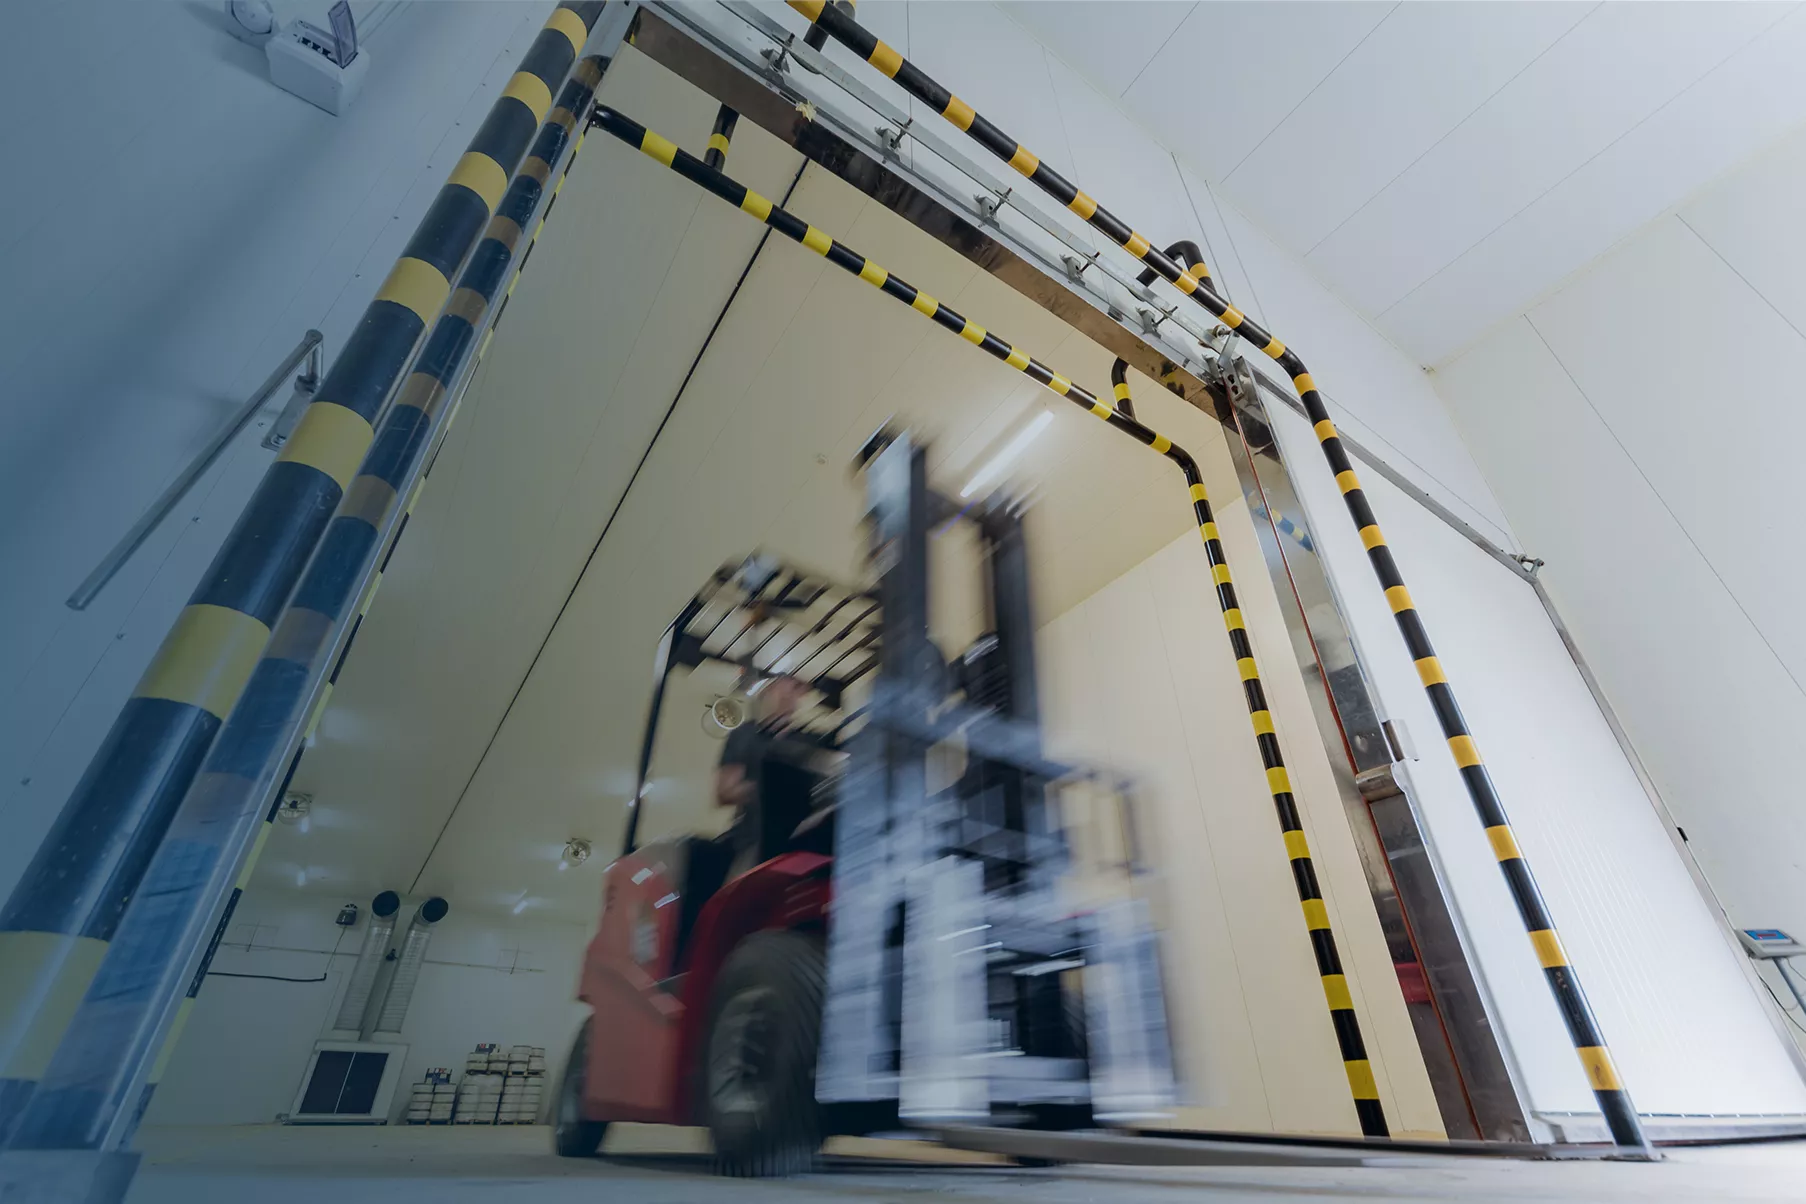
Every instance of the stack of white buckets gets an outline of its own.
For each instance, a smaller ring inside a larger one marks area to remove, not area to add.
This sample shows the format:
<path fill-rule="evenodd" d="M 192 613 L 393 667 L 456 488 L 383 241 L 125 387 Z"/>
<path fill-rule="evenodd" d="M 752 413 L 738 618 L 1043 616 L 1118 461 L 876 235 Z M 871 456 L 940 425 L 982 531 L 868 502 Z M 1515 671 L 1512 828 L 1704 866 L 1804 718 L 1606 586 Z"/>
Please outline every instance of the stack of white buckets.
<path fill-rule="evenodd" d="M 444 1079 L 436 1078 L 430 1070 L 428 1079 L 412 1086 L 406 1119 L 409 1124 L 445 1124 L 452 1122 L 456 1087 L 449 1082 L 449 1071 Z"/>
<path fill-rule="evenodd" d="M 494 1044 L 480 1044 L 467 1058 L 465 1073 L 455 1088 L 450 1082 L 450 1070 L 429 1070 L 425 1081 L 412 1085 L 405 1121 L 410 1124 L 536 1124 L 542 1107 L 546 1065 L 544 1048 L 524 1045 L 504 1049 Z"/>
<path fill-rule="evenodd" d="M 457 1088 L 454 1124 L 531 1124 L 537 1121 L 542 1100 L 545 1069 L 544 1048 L 518 1044 L 505 1050 L 498 1045 L 481 1045 L 467 1058 L 466 1071 Z"/>

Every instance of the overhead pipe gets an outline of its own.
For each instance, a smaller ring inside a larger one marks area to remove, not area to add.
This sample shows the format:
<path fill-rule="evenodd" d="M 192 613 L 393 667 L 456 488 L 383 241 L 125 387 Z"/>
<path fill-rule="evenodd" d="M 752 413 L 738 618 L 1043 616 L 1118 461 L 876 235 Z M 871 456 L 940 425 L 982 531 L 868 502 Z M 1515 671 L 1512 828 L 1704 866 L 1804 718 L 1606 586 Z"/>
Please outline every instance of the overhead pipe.
<path fill-rule="evenodd" d="M 719 108 L 709 139 L 704 159 L 709 166 L 718 170 L 722 170 L 738 120 L 738 113 L 724 103 Z"/>
<path fill-rule="evenodd" d="M 1314 380 L 1298 354 L 1228 302 L 1089 195 L 1046 165 L 1033 153 L 863 27 L 852 16 L 819 0 L 786 0 L 793 8 L 1055 199 L 1277 362 L 1290 378 L 1316 434 L 1438 720 L 1478 818 L 1482 824 L 1596 1100 L 1615 1143 L 1648 1159 L 1656 1157 L 1519 845 L 1495 787 Z"/>
<path fill-rule="evenodd" d="M 1188 452 L 1130 415 L 1098 398 L 1023 351 L 753 191 L 613 109 L 598 104 L 591 122 L 724 200 L 961 337 L 983 351 L 1173 461 L 1185 478 L 1249 710 L 1268 785 L 1278 817 L 1362 1133 L 1372 1136 L 1387 1136 L 1388 1128 L 1333 932 L 1217 527 L 1198 465 Z"/>
<path fill-rule="evenodd" d="M 1214 282 L 1208 270 L 1202 250 L 1194 240 L 1175 241 L 1162 252 L 1181 266 L 1198 282 L 1214 287 Z M 1157 274 L 1154 268 L 1150 267 L 1143 270 L 1136 279 L 1143 286 L 1151 285 Z"/>
<path fill-rule="evenodd" d="M 447 391 L 506 275 L 553 168 L 601 78 L 599 60 L 577 61 L 604 7 L 599 1 L 567 0 L 554 10 L 458 163 L 236 526 L 0 917 L 0 958 L 28 984 L 0 1006 L 0 1128 L 12 1124 L 14 1149 L 104 1149 L 120 1145 L 142 1113 L 141 1078 L 170 1028 L 179 997 L 259 824 L 265 800 L 296 760 L 279 752 L 295 733 L 292 714 L 323 668 L 316 653 L 335 637 L 378 545 L 378 531 L 406 503 L 398 491 L 443 423 Z M 390 406 L 384 405 L 410 362 L 416 365 Z M 436 317 L 419 359 L 413 350 Z M 469 260 L 455 290 L 449 280 Z"/>
<path fill-rule="evenodd" d="M 1132 420 L 1136 418 L 1131 392 L 1127 380 L 1128 363 L 1119 356 L 1112 365 L 1111 376 L 1116 411 Z"/>
<path fill-rule="evenodd" d="M 704 156 L 704 163 L 717 170 L 723 170 L 739 114 L 728 105 L 722 103 L 719 107 Z M 804 34 L 804 44 L 813 50 L 820 51 L 825 47 L 828 36 L 826 30 L 813 26 Z M 849 15 L 853 13 L 856 0 L 840 0 Z"/>

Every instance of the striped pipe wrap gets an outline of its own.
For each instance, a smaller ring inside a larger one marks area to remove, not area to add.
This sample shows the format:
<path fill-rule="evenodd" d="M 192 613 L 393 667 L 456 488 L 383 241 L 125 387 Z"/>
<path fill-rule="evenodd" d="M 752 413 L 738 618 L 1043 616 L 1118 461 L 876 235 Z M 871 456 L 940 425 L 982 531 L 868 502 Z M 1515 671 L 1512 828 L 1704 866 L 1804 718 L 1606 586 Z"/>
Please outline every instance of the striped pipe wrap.
<path fill-rule="evenodd" d="M 1119 357 L 1112 363 L 1111 378 L 1116 409 L 1119 413 L 1132 420 L 1136 417 L 1131 392 L 1127 380 L 1128 363 Z"/>
<path fill-rule="evenodd" d="M 1530 870 L 1519 849 L 1500 800 L 1314 380 L 1298 355 L 1135 230 L 933 79 L 858 24 L 850 15 L 820 0 L 787 0 L 789 6 L 883 73 L 1174 286 L 1280 365 L 1301 399 L 1428 695 L 1477 815 L 1485 829 L 1578 1056 L 1614 1141 L 1622 1147 L 1650 1149 L 1577 977 L 1567 959 Z"/>
<path fill-rule="evenodd" d="M 1181 266 L 1197 281 L 1214 288 L 1214 282 L 1206 265 L 1202 250 L 1194 240 L 1180 240 L 1166 247 L 1163 253 Z M 1143 270 L 1137 277 L 1137 282 L 1144 286 L 1150 285 L 1157 275 L 1156 270 L 1150 267 Z"/>
<path fill-rule="evenodd" d="M 373 424 L 429 325 L 451 293 L 450 280 L 481 235 L 603 5 L 571 0 L 553 11 L 351 334 L 294 433 L 265 475 L 0 913 L 0 962 L 10 970 L 0 991 L 0 1135 L 4 1135 L 50 1058 L 168 824 L 228 713 L 245 689 L 277 617 L 375 435 Z"/>
<path fill-rule="evenodd" d="M 725 104 L 720 106 L 708 141 L 708 146 L 704 156 L 704 162 L 713 169 L 722 171 L 738 119 L 738 113 Z"/>
<path fill-rule="evenodd" d="M 141 894 L 157 904 L 128 910 L 90 988 L 90 998 L 107 1000 L 103 1009 L 85 1001 L 68 1029 L 68 1045 L 84 1047 L 81 1062 L 132 1063 L 134 1027 L 126 1022 L 163 1005 L 202 936 L 194 928 L 219 898 L 211 878 L 242 849 L 251 812 L 265 796 L 271 765 L 281 756 L 322 655 L 329 651 L 338 620 L 356 605 L 354 623 L 361 624 L 381 580 L 380 571 L 360 595 L 383 529 L 403 502 L 404 489 L 437 435 L 450 421 L 451 388 L 474 352 L 485 315 L 512 292 L 516 261 L 523 267 L 543 221 L 533 222 L 549 187 L 554 200 L 566 176 L 551 177 L 562 159 L 567 173 L 585 132 L 578 115 L 587 111 L 608 64 L 597 56 L 578 61 L 498 205 L 411 373 L 387 411 L 330 525 L 228 721 L 222 729 L 143 878 Z M 68 1116 L 95 1112 L 98 1093 L 58 1056 L 49 1065 L 16 1141 L 48 1145 L 68 1141 Z M 227 906 L 234 906 L 268 831 L 273 809 L 263 816 L 250 861 L 242 869 Z M 156 1069 L 165 1064 L 192 1002 L 184 999 L 155 1059 Z M 328 681 L 306 725 L 316 725 L 332 686 Z M 357 631 L 353 626 L 331 674 L 335 680 Z M 213 952 L 210 948 L 189 985 L 191 1000 Z M 159 1076 L 155 1071 L 135 1105 L 141 1113 Z"/>
<path fill-rule="evenodd" d="M 1278 817 L 1363 1134 L 1386 1136 L 1387 1126 L 1341 962 L 1229 570 L 1202 479 L 1193 457 L 1168 439 L 902 279 L 620 113 L 598 105 L 592 119 L 595 124 L 717 196 L 953 332 L 995 358 L 1175 462 L 1185 477 L 1249 710 L 1267 780 Z M 1117 392 L 1126 401 L 1126 382 Z"/>

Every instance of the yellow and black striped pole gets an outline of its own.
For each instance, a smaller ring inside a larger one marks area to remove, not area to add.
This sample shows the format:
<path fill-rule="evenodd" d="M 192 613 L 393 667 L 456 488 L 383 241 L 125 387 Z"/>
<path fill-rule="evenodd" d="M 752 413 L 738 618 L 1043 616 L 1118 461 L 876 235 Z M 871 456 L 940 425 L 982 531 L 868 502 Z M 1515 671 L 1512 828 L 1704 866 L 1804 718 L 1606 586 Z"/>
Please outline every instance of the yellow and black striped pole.
<path fill-rule="evenodd" d="M 308 716 L 301 711 L 334 646 L 339 648 L 331 675 L 342 666 L 381 575 L 363 587 L 393 519 L 390 553 L 405 526 L 421 464 L 447 423 L 464 368 L 483 351 L 477 342 L 486 318 L 509 294 L 564 180 L 586 130 L 583 120 L 608 61 L 593 55 L 576 63 L 504 193 L 403 387 L 381 418 L 375 437 L 260 660 L 143 875 L 138 902 L 128 908 L 97 972 L 14 1135 L 14 1145 L 31 1148 L 83 1147 L 95 1141 L 122 1108 L 141 1115 L 184 1023 L 222 930 L 243 889 L 275 813 L 271 787 L 300 760 L 290 749 L 298 729 L 317 721 L 331 679 Z M 153 1068 L 142 1088 L 134 1089 L 134 1070 L 144 1060 Z M 341 646 L 333 642 L 342 618 L 350 628 Z M 185 986 L 189 989 L 170 1018 L 168 1008 Z M 211 920 L 227 888 L 225 916 Z M 235 886 L 226 878 L 243 858 Z"/>
<path fill-rule="evenodd" d="M 291 438 L 262 480 L 0 914 L 0 1138 L 14 1126 L 94 974 L 156 848 L 226 716 L 240 699 L 281 611 L 375 435 L 374 425 L 426 331 L 452 294 L 451 280 L 477 243 L 603 8 L 599 0 L 568 0 L 553 11 L 354 329 Z"/>
<path fill-rule="evenodd" d="M 688 153 L 661 136 L 606 106 L 596 107 L 593 123 L 845 270 L 967 340 L 975 346 L 1175 462 L 1185 478 L 1248 706 L 1269 788 L 1278 816 L 1362 1132 L 1371 1136 L 1386 1136 L 1388 1129 L 1320 889 L 1229 570 L 1199 470 L 1192 456 L 1165 436 L 1135 421 L 1130 410 L 1115 408 L 1008 342 Z M 1128 404 L 1126 380 L 1117 388 L 1118 405 Z"/>
<path fill-rule="evenodd" d="M 1429 698 L 1545 974 L 1546 979 L 1612 1137 L 1619 1146 L 1649 1152 L 1650 1147 L 1578 979 L 1574 973 L 1488 773 L 1313 378 L 1297 353 L 1219 296 L 1212 287 L 1153 247 L 1150 241 L 1058 173 L 1042 164 L 1037 156 L 857 23 L 851 15 L 820 0 L 787 0 L 790 6 L 903 88 L 1192 299 L 1278 363 L 1292 381 L 1316 433 Z"/>

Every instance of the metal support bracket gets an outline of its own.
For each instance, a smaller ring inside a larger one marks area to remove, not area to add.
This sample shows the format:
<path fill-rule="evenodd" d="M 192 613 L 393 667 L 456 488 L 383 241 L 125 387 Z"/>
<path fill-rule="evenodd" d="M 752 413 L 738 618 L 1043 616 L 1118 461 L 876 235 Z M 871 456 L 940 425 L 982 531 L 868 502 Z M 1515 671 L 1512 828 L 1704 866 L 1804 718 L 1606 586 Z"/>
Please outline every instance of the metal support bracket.
<path fill-rule="evenodd" d="M 1006 188 L 996 196 L 984 194 L 975 194 L 974 200 L 981 219 L 987 224 L 996 225 L 996 213 L 1008 200 L 1013 189 Z"/>
<path fill-rule="evenodd" d="M 874 127 L 874 132 L 878 139 L 885 158 L 894 160 L 900 157 L 900 146 L 913 122 L 913 117 L 904 121 L 900 126 L 884 125 Z"/>

